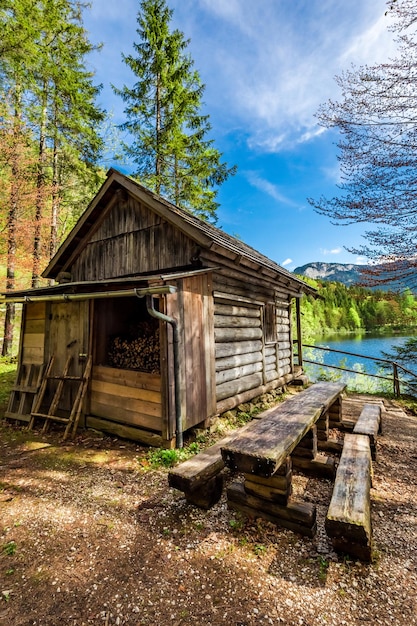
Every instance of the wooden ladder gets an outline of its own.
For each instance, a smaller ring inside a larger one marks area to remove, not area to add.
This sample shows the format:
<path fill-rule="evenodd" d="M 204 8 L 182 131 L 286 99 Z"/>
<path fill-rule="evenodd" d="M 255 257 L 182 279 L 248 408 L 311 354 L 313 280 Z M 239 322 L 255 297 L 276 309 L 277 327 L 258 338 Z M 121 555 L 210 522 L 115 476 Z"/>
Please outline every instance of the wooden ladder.
<path fill-rule="evenodd" d="M 51 372 L 54 361 L 54 356 L 51 358 L 41 384 L 31 416 L 29 424 L 29 429 L 33 428 L 36 419 L 44 419 L 44 424 L 42 429 L 42 433 L 46 433 L 52 421 L 67 425 L 62 439 L 66 440 L 72 428 L 72 436 L 75 435 L 81 413 L 83 401 L 86 393 L 91 373 L 92 364 L 92 360 L 91 356 L 88 357 L 84 371 L 81 376 L 73 376 L 69 374 L 70 367 L 72 362 L 72 356 L 68 357 L 64 367 L 63 373 L 59 375 L 52 375 Z M 56 414 L 58 410 L 59 404 L 64 392 L 68 389 L 69 383 L 79 384 L 76 393 L 69 417 L 63 417 Z M 43 403 L 48 389 L 48 383 L 51 381 L 58 381 L 52 400 L 46 412 L 40 412 Z"/>
<path fill-rule="evenodd" d="M 15 383 L 12 388 L 9 398 L 8 405 L 4 415 L 9 419 L 14 419 L 26 422 L 30 421 L 35 399 L 41 385 L 44 369 L 44 364 L 33 364 L 21 363 L 18 370 Z"/>

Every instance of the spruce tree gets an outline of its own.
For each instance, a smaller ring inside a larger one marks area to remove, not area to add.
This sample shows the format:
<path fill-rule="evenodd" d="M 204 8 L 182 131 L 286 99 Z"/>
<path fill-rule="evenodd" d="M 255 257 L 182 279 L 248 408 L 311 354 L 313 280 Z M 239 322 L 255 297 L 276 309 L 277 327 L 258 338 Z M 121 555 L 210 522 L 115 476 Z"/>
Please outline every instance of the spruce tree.
<path fill-rule="evenodd" d="M 125 153 L 137 166 L 134 176 L 144 185 L 165 196 L 178 205 L 206 219 L 215 219 L 217 187 L 236 171 L 221 162 L 221 155 L 207 136 L 211 128 L 207 116 L 200 113 L 204 88 L 197 71 L 193 69 L 194 63 L 186 52 L 189 42 L 179 30 L 171 31 L 170 27 L 173 11 L 168 8 L 165 0 L 142 0 L 137 18 L 139 42 L 134 43 L 135 54 L 122 57 L 137 79 L 133 87 L 113 88 L 126 104 L 125 112 L 127 120 L 121 127 L 130 133 L 133 142 L 124 145 Z"/>

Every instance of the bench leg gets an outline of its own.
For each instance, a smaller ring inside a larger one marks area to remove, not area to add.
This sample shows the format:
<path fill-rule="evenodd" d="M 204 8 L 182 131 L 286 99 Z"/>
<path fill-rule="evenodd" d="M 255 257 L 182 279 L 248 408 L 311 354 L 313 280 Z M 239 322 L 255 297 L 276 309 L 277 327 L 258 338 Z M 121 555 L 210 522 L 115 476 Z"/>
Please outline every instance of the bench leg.
<path fill-rule="evenodd" d="M 209 509 L 220 500 L 223 489 L 223 474 L 217 474 L 217 475 L 208 480 L 203 484 L 192 490 L 184 491 L 187 502 L 188 502 L 200 508 Z"/>

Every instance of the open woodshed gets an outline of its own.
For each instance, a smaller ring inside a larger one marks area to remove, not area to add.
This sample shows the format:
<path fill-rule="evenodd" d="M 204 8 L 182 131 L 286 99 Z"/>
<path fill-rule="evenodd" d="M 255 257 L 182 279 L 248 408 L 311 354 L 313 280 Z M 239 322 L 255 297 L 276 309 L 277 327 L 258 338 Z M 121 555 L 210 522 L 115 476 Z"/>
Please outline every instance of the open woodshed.
<path fill-rule="evenodd" d="M 315 292 L 310 286 L 263 255 L 219 229 L 176 207 L 112 168 L 105 182 L 43 273 L 43 277 L 55 282 L 52 286 L 4 294 L 7 301 L 23 302 L 23 310 L 18 375 L 5 417 L 36 423 L 62 422 L 67 436 L 79 427 L 90 427 L 156 446 L 169 447 L 182 444 L 182 433 L 195 426 L 208 424 L 211 418 L 271 390 L 284 386 L 300 374 L 300 367 L 293 362 L 293 340 L 291 308 L 304 294 Z"/>

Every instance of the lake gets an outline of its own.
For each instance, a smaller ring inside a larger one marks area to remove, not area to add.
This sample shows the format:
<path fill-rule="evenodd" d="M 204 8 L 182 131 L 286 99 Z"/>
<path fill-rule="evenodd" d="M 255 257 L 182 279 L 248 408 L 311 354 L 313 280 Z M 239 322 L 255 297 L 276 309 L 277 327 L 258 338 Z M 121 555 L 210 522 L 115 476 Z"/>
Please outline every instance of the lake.
<path fill-rule="evenodd" d="M 346 381 L 350 387 L 364 392 L 371 392 L 381 390 L 391 392 L 393 388 L 392 377 L 392 368 L 384 371 L 376 361 L 342 354 L 334 353 L 323 350 L 304 348 L 303 353 L 304 361 L 310 360 L 334 366 L 340 366 L 353 370 L 383 376 L 391 377 L 389 381 L 370 378 L 361 374 L 343 373 L 336 369 L 313 365 L 305 363 L 305 369 L 311 381 L 324 377 L 336 377 Z M 308 343 L 313 345 L 375 358 L 384 358 L 382 353 L 391 352 L 394 347 L 399 347 L 405 344 L 410 335 L 386 335 L 356 334 L 354 335 L 332 335 L 328 337 L 320 337 Z M 410 365 L 408 369 L 415 371 L 415 365 Z"/>

